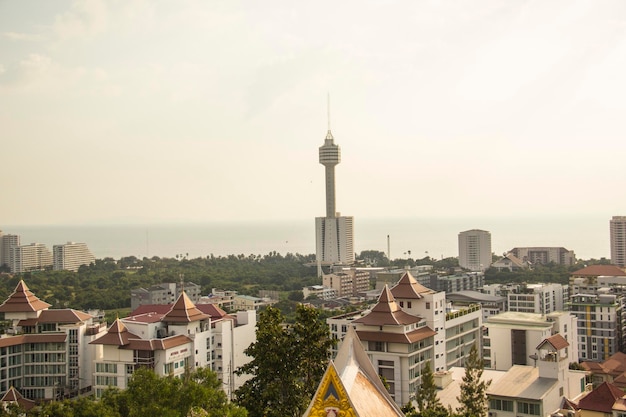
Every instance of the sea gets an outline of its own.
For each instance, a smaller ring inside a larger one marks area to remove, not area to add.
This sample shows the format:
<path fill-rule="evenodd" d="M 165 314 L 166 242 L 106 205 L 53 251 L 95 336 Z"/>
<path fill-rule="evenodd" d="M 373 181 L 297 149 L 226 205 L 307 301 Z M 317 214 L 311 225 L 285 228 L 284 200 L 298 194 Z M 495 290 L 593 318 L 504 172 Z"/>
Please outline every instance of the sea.
<path fill-rule="evenodd" d="M 69 242 L 85 242 L 96 258 L 111 257 L 115 259 L 128 256 L 145 257 L 168 257 L 185 256 L 189 258 L 235 255 L 264 255 L 275 251 L 284 255 L 288 253 L 308 255 L 315 252 L 315 219 L 283 221 L 128 224 L 34 225 L 0 225 L 3 233 L 20 235 L 21 244 L 44 243 L 51 249 L 53 245 Z M 489 230 L 492 237 L 492 251 L 501 254 L 515 247 L 538 246 L 557 246 L 573 250 L 579 259 L 610 258 L 609 229 L 609 216 L 579 216 L 506 218 L 502 217 L 447 218 L 402 218 L 388 219 L 355 217 L 355 251 L 376 250 L 389 254 L 392 259 L 409 257 L 417 259 L 427 256 L 438 259 L 458 256 L 458 232 L 471 229 Z"/>

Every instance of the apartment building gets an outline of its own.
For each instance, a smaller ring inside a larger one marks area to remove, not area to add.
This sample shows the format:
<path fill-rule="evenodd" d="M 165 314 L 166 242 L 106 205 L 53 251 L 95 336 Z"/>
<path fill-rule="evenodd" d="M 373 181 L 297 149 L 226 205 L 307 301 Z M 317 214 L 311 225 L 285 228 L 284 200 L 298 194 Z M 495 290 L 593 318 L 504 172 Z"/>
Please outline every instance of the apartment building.
<path fill-rule="evenodd" d="M 367 271 L 359 270 L 355 268 L 342 268 L 327 274 L 323 274 L 322 279 L 322 285 L 335 291 L 338 297 L 355 297 L 370 290 L 370 273 Z"/>
<path fill-rule="evenodd" d="M 511 253 L 517 258 L 532 265 L 539 264 L 547 264 L 552 263 L 560 265 L 570 266 L 576 264 L 576 257 L 574 252 L 563 247 L 515 247 L 508 252 Z"/>
<path fill-rule="evenodd" d="M 22 273 L 35 270 L 42 270 L 53 265 L 53 261 L 52 254 L 48 248 L 43 244 L 39 243 L 32 243 L 27 245 L 11 246 L 9 250 L 9 266 L 12 273 Z"/>
<path fill-rule="evenodd" d="M 626 216 L 613 216 L 610 222 L 610 241 L 611 263 L 622 268 L 626 267 Z"/>
<path fill-rule="evenodd" d="M 93 362 L 95 350 L 88 344 L 106 332 L 106 325 L 95 323 L 91 315 L 71 309 L 49 309 L 50 305 L 37 297 L 29 290 L 24 281 L 20 281 L 14 291 L 0 306 L 0 313 L 4 313 L 5 319 L 10 323 L 6 333 L 0 340 L 0 392 L 5 393 L 12 387 L 18 389 L 25 398 L 32 400 L 50 400 L 76 396 L 83 392 L 90 390 L 92 384 Z"/>
<path fill-rule="evenodd" d="M 68 242 L 65 244 L 53 245 L 53 270 L 67 270 L 77 272 L 80 266 L 84 265 L 88 266 L 95 262 L 95 258 L 85 243 Z"/>
<path fill-rule="evenodd" d="M 516 365 L 534 365 L 531 357 L 535 352 L 535 347 L 543 340 L 557 334 L 561 335 L 570 345 L 567 351 L 569 356 L 569 362 L 577 362 L 579 357 L 577 342 L 578 332 L 578 324 L 576 316 L 567 312 L 555 312 L 548 314 L 516 312 L 506 312 L 496 315 L 490 316 L 483 325 L 483 348 L 482 355 L 486 368 L 497 370 L 507 370 Z"/>
<path fill-rule="evenodd" d="M 128 317 L 116 320 L 107 330 L 106 334 L 90 343 L 97 347 L 95 358 L 94 389 L 96 397 L 100 397 L 106 388 L 110 386 L 125 389 L 134 370 L 139 367 L 147 367 L 162 376 L 170 375 L 180 376 L 188 369 L 192 370 L 198 367 L 209 367 L 217 373 L 227 394 L 231 396 L 233 391 L 243 384 L 247 376 L 238 376 L 234 374 L 235 369 L 250 360 L 243 352 L 255 339 L 256 311 L 239 312 L 235 317 L 228 315 L 214 304 L 202 304 L 194 305 L 184 290 L 173 305 L 142 305 Z"/>
<path fill-rule="evenodd" d="M 183 283 L 178 282 L 174 283 L 163 283 L 154 285 L 148 288 L 139 288 L 131 290 L 131 310 L 135 310 L 142 305 L 153 305 L 157 304 L 170 305 L 174 303 L 180 296 L 183 291 L 186 293 L 188 298 L 194 303 L 198 303 L 201 297 L 201 287 L 193 282 L 187 282 Z"/>
<path fill-rule="evenodd" d="M 397 404 L 402 405 L 411 400 L 421 381 L 421 374 L 426 362 L 430 362 L 431 369 L 435 371 L 444 371 L 450 366 L 464 365 L 472 345 L 476 344 L 480 347 L 482 316 L 480 305 L 475 305 L 456 308 L 446 304 L 445 293 L 432 290 L 418 283 L 409 272 L 405 272 L 392 288 L 385 286 L 376 304 L 370 309 L 329 318 L 326 322 L 330 325 L 331 335 L 339 341 L 343 339 L 351 327 L 355 329 L 377 372 L 384 376 L 391 388 L 390 392 Z M 341 349 L 340 342 L 337 349 Z"/>
<path fill-rule="evenodd" d="M 472 271 L 485 271 L 491 265 L 492 261 L 491 234 L 487 231 L 476 229 L 472 229 L 464 232 L 460 232 L 458 236 L 459 260 L 459 266 Z"/>
<path fill-rule="evenodd" d="M 569 296 L 568 286 L 555 283 L 538 283 L 534 284 L 523 284 L 515 285 L 516 290 L 507 292 L 507 301 L 508 311 L 536 313 L 548 314 L 557 311 L 563 311 Z"/>
<path fill-rule="evenodd" d="M 10 249 L 16 246 L 20 246 L 20 236 L 12 234 L 4 234 L 0 230 L 0 266 L 6 265 L 8 268 L 10 265 Z"/>

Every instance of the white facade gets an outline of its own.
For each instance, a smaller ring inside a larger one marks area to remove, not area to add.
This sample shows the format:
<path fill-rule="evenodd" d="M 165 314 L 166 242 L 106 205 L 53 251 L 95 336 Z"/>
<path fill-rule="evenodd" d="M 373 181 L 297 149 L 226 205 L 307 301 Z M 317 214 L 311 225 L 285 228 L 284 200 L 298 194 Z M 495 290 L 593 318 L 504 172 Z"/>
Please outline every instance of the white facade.
<path fill-rule="evenodd" d="M 320 264 L 326 265 L 333 264 L 352 264 L 355 258 L 354 249 L 354 222 L 353 217 L 341 216 L 337 217 L 316 217 L 316 261 Z"/>
<path fill-rule="evenodd" d="M 18 235 L 9 234 L 5 235 L 0 231 L 0 266 L 5 265 L 10 266 L 10 251 L 12 247 L 20 246 L 20 236 Z"/>
<path fill-rule="evenodd" d="M 511 291 L 507 292 L 507 299 L 508 311 L 521 312 L 538 313 L 547 314 L 556 311 L 563 311 L 565 302 L 568 298 L 568 286 L 555 283 L 547 284 L 541 282 L 536 284 L 528 284 L 518 286 L 518 291 L 513 292 Z"/>
<path fill-rule="evenodd" d="M 322 278 L 322 282 L 323 286 L 334 290 L 336 294 L 336 297 L 348 297 L 357 296 L 361 293 L 368 292 L 370 285 L 370 274 L 366 271 L 361 271 L 351 268 L 349 269 L 343 269 L 337 272 L 323 275 Z"/>
<path fill-rule="evenodd" d="M 613 216 L 610 222 L 610 239 L 611 263 L 620 267 L 626 267 L 626 216 Z"/>
<path fill-rule="evenodd" d="M 303 291 L 303 295 L 305 300 L 311 296 L 315 296 L 319 299 L 324 300 L 328 300 L 332 299 L 337 298 L 337 292 L 335 289 L 327 287 L 323 285 L 314 285 L 312 286 L 304 287 L 302 291 Z"/>
<path fill-rule="evenodd" d="M 65 244 L 53 245 L 53 270 L 67 270 L 77 272 L 80 266 L 85 265 L 89 266 L 90 264 L 95 262 L 95 258 L 85 243 L 79 243 L 69 242 Z"/>
<path fill-rule="evenodd" d="M 490 232 L 476 229 L 460 232 L 458 236 L 459 254 L 459 265 L 463 268 L 473 271 L 484 271 L 490 267 L 492 260 L 491 237 Z"/>
<path fill-rule="evenodd" d="M 40 270 L 53 265 L 52 253 L 44 244 L 38 243 L 32 243 L 28 245 L 12 246 L 9 250 L 9 266 L 12 273 L 21 273 L 34 270 Z"/>
<path fill-rule="evenodd" d="M 507 312 L 489 317 L 484 324 L 483 345 L 483 357 L 486 368 L 498 370 L 508 370 L 514 365 L 533 365 L 533 361 L 529 356 L 535 353 L 535 348 L 541 341 L 558 333 L 569 343 L 568 355 L 570 363 L 578 361 L 578 348 L 577 343 L 578 323 L 576 317 L 568 312 L 556 312 L 546 315 L 535 313 Z"/>

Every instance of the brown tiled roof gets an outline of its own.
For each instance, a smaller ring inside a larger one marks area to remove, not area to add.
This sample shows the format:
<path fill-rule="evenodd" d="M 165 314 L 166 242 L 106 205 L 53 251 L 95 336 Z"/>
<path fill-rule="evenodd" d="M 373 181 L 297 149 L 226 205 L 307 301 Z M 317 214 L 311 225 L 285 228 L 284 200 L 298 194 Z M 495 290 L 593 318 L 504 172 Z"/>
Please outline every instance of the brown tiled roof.
<path fill-rule="evenodd" d="M 41 300 L 32 293 L 26 285 L 24 281 L 20 280 L 14 291 L 4 303 L 0 307 L 0 312 L 29 312 L 45 310 L 51 306 L 51 305 Z"/>
<path fill-rule="evenodd" d="M 360 340 L 366 341 L 381 342 L 402 343 L 406 344 L 410 343 L 414 343 L 418 341 L 423 340 L 436 335 L 436 332 L 428 327 L 422 327 L 422 328 L 406 333 L 390 333 L 370 331 L 357 331 Z"/>
<path fill-rule="evenodd" d="M 611 383 L 604 382 L 579 401 L 578 406 L 580 409 L 607 413 L 611 413 L 613 406 L 618 398 L 620 398 L 624 395 L 623 391 Z"/>
<path fill-rule="evenodd" d="M 420 318 L 409 314 L 403 311 L 396 302 L 394 297 L 386 284 L 377 302 L 377 303 L 371 311 L 361 318 L 354 320 L 354 323 L 358 323 L 377 326 L 388 325 L 405 325 L 419 322 Z"/>
<path fill-rule="evenodd" d="M 569 344 L 566 339 L 564 339 L 561 335 L 557 333 L 557 334 L 543 340 L 537 347 L 538 350 L 544 343 L 548 343 L 553 346 L 556 350 L 560 350 L 569 346 Z"/>
<path fill-rule="evenodd" d="M 107 333 L 101 337 L 89 343 L 92 344 L 110 345 L 117 346 L 124 346 L 129 344 L 131 339 L 135 339 L 139 338 L 136 334 L 130 333 L 123 323 L 118 318 L 115 321 L 107 331 Z"/>
<path fill-rule="evenodd" d="M 184 291 L 183 291 L 168 313 L 163 317 L 162 321 L 173 323 L 187 323 L 202 320 L 208 318 L 210 316 L 199 310 L 189 298 Z"/>
<path fill-rule="evenodd" d="M 35 401 L 24 398 L 12 385 L 9 389 L 0 400 L 0 402 L 16 402 L 24 408 L 24 411 L 28 411 L 36 405 Z"/>
<path fill-rule="evenodd" d="M 163 350 L 193 342 L 187 335 L 176 335 L 161 339 L 129 339 L 129 344 L 121 347 L 122 349 L 137 350 L 146 350 L 150 351 Z"/>
<path fill-rule="evenodd" d="M 0 347 L 14 346 L 25 343 L 42 343 L 46 342 L 57 343 L 62 343 L 66 341 L 67 337 L 66 333 L 45 333 L 41 334 L 25 334 L 19 335 L 0 338 Z"/>
<path fill-rule="evenodd" d="M 423 294 L 427 293 L 430 294 L 436 292 L 419 283 L 409 272 L 405 272 L 396 284 L 392 287 L 391 292 L 395 298 L 408 299 L 419 299 L 423 298 Z"/>
<path fill-rule="evenodd" d="M 153 313 L 165 315 L 172 309 L 173 304 L 148 304 L 146 305 L 141 305 L 136 309 L 131 312 L 129 316 L 136 316 L 148 313 Z M 214 304 L 207 303 L 205 304 L 196 304 L 195 307 L 202 312 L 211 316 L 212 319 L 222 318 L 228 316 L 226 312 Z"/>
<path fill-rule="evenodd" d="M 39 323 L 73 323 L 84 322 L 94 317 L 83 312 L 71 309 L 54 309 L 42 311 L 38 319 Z"/>
<path fill-rule="evenodd" d="M 573 272 L 569 275 L 576 276 L 626 276 L 626 272 L 617 266 L 613 265 L 591 265 Z"/>

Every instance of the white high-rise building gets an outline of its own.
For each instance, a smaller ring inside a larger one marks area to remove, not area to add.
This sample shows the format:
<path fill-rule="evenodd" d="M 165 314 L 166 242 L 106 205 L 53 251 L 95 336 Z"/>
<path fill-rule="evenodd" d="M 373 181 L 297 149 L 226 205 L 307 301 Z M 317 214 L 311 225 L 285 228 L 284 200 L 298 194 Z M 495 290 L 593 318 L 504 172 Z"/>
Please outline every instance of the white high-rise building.
<path fill-rule="evenodd" d="M 334 139 L 329 127 L 324 145 L 319 148 L 319 161 L 325 168 L 326 212 L 326 217 L 316 217 L 316 259 L 318 266 L 336 264 L 350 264 L 354 262 L 353 217 L 342 216 L 336 211 L 335 190 L 335 166 L 340 163 L 341 155 L 339 146 L 334 143 Z M 321 275 L 320 267 L 317 274 Z"/>
<path fill-rule="evenodd" d="M 10 256 L 10 249 L 15 246 L 20 246 L 20 236 L 12 234 L 3 235 L 0 230 L 0 266 L 5 265 L 9 266 L 10 260 L 9 262 Z"/>
<path fill-rule="evenodd" d="M 492 259 L 491 240 L 491 232 L 475 229 L 465 231 L 458 234 L 459 250 L 459 265 L 464 268 L 474 271 L 483 271 L 490 267 Z"/>
<path fill-rule="evenodd" d="M 611 263 L 622 268 L 626 266 L 626 216 L 613 216 L 610 222 L 610 239 Z"/>
<path fill-rule="evenodd" d="M 33 270 L 40 270 L 53 265 L 52 253 L 44 244 L 38 243 L 32 243 L 28 245 L 12 246 L 9 251 L 9 266 L 12 273 L 21 273 Z"/>
<path fill-rule="evenodd" d="M 56 245 L 53 246 L 53 270 L 67 270 L 76 272 L 83 265 L 89 265 L 95 262 L 95 257 L 90 251 L 85 243 L 81 243 L 67 242 L 69 243 Z"/>

